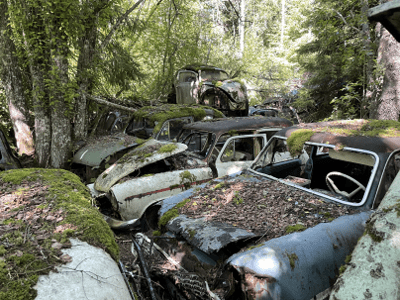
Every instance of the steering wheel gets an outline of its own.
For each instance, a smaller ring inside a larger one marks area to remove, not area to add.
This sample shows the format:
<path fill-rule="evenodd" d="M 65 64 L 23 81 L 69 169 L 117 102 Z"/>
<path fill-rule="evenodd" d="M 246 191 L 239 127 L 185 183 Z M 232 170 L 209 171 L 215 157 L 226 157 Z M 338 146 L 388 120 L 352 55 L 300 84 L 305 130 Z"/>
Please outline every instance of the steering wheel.
<path fill-rule="evenodd" d="M 355 194 L 361 190 L 365 190 L 365 186 L 355 179 L 343 173 L 334 171 L 335 172 L 331 172 L 326 175 L 326 183 L 328 187 L 331 192 L 339 194 L 346 197 L 346 198 L 351 199 Z M 354 190 L 352 192 L 348 193 L 346 191 L 342 191 L 338 189 L 331 178 L 329 178 L 333 175 L 341 177 L 342 177 L 351 181 L 357 185 L 358 187 Z"/>

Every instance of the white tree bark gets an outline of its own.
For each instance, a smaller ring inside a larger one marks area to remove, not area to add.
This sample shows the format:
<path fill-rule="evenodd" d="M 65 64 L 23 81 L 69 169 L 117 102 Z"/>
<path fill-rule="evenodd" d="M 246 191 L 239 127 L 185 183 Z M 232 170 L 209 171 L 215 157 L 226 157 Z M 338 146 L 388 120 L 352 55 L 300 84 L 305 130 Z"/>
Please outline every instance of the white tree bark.
<path fill-rule="evenodd" d="M 400 199 L 400 173 L 398 173 L 381 203 L 377 211 L 373 213 L 367 223 L 365 234 L 360 239 L 357 245 L 353 251 L 351 260 L 344 273 L 340 275 L 333 288 L 329 299 L 332 300 L 358 299 L 362 300 L 367 299 L 375 299 L 396 300 L 400 299 Z"/>
<path fill-rule="evenodd" d="M 245 43 L 244 39 L 245 33 L 245 7 L 246 3 L 244 2 L 247 0 L 241 0 L 240 7 L 240 14 L 239 27 L 240 45 L 240 50 L 239 55 L 241 59 L 243 58 L 244 48 Z"/>

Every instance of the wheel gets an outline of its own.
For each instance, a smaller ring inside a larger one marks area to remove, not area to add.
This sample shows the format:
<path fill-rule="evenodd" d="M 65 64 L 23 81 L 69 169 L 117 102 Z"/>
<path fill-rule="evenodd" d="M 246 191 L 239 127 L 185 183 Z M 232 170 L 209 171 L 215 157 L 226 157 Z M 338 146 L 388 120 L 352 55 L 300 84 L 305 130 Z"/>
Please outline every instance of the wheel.
<path fill-rule="evenodd" d="M 343 173 L 334 171 L 335 172 L 331 172 L 326 175 L 326 183 L 330 191 L 341 195 L 349 199 L 351 199 L 355 194 L 361 190 L 365 190 L 365 186 L 355 179 Z M 347 191 L 342 191 L 338 189 L 331 178 L 330 177 L 333 176 L 337 176 L 342 177 L 356 184 L 358 187 L 351 192 L 349 193 L 345 192 Z"/>

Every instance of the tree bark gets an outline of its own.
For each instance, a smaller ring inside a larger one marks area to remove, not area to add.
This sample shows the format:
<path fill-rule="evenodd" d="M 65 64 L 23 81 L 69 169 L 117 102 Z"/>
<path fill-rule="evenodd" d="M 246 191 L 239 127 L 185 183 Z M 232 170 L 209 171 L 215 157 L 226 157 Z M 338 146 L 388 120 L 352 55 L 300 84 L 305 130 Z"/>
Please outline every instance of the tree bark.
<path fill-rule="evenodd" d="M 7 1 L 2 1 L 0 4 L 0 55 L 1 59 L 0 70 L 1 77 L 5 91 L 7 102 L 16 140 L 19 155 L 25 154 L 29 156 L 33 155 L 35 150 L 32 131 L 30 127 L 30 119 L 28 107 L 25 94 L 23 88 L 22 74 L 16 54 L 16 48 L 13 41 L 11 39 L 11 33 L 8 24 L 8 17 L 6 14 L 8 11 L 8 5 Z"/>
<path fill-rule="evenodd" d="M 383 78 L 382 87 L 381 91 L 377 91 L 375 100 L 371 108 L 370 114 L 371 118 L 378 119 L 398 120 L 400 115 L 400 48 L 399 44 L 389 32 L 379 23 L 377 25 L 377 31 L 380 37 L 378 51 L 377 64 L 385 67 L 385 72 Z"/>

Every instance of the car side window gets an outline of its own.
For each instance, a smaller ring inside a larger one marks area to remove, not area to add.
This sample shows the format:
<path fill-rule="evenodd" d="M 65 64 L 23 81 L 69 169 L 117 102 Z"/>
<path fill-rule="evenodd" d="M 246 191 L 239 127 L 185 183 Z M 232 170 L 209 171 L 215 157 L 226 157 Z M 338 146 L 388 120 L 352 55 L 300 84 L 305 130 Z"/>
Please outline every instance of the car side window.
<path fill-rule="evenodd" d="M 225 149 L 221 157 L 221 162 L 238 161 L 250 161 L 254 160 L 256 156 L 259 152 L 262 146 L 263 142 L 263 138 L 259 137 L 247 137 L 245 138 L 239 138 L 231 140 Z"/>
<path fill-rule="evenodd" d="M 183 119 L 170 120 L 165 122 L 159 133 L 158 140 L 173 140 L 179 133 L 182 127 L 186 124 L 192 123 L 190 118 L 181 118 Z"/>
<path fill-rule="evenodd" d="M 382 176 L 375 199 L 373 207 L 374 210 L 378 207 L 385 195 L 393 181 L 400 169 L 400 151 L 391 156 L 387 164 Z"/>

